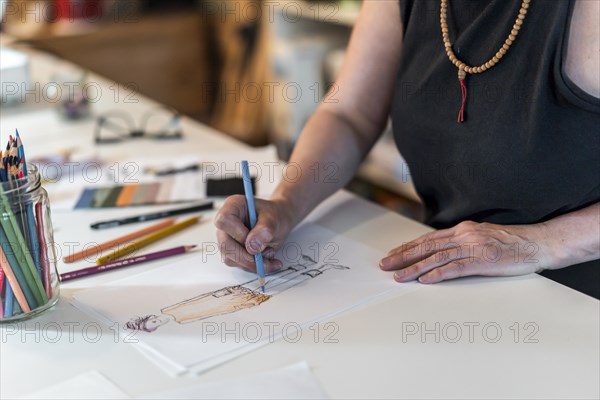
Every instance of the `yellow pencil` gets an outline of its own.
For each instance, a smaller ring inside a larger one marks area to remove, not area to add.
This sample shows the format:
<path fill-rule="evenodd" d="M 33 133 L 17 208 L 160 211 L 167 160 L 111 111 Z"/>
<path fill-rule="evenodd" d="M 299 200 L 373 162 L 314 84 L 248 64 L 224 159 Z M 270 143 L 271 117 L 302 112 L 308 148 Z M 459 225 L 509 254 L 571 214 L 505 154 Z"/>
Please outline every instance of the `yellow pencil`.
<path fill-rule="evenodd" d="M 114 251 L 107 255 L 97 259 L 96 264 L 101 265 L 118 259 L 126 255 L 133 253 L 141 248 L 153 243 L 170 235 L 195 224 L 200 220 L 201 216 L 197 216 L 185 220 L 181 222 L 161 230 L 155 233 L 145 237 L 139 240 Z"/>

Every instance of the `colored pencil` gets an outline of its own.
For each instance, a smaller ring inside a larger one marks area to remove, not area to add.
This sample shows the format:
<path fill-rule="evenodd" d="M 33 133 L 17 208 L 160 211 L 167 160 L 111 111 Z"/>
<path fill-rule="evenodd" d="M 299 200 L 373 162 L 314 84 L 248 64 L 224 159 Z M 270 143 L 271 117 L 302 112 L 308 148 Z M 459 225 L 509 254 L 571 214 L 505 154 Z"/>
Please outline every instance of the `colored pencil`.
<path fill-rule="evenodd" d="M 197 247 L 195 246 L 182 246 L 161 251 L 115 261 L 100 265 L 90 267 L 67 273 L 61 274 L 60 277 L 61 282 L 67 281 L 104 272 L 140 264 L 181 254 L 188 252 Z"/>
<path fill-rule="evenodd" d="M 45 239 L 43 217 L 43 205 L 41 200 L 36 205 L 36 211 L 35 216 L 37 224 L 36 228 L 39 239 L 39 256 L 41 260 L 42 268 L 42 274 L 43 284 L 46 291 L 46 294 L 49 299 L 52 297 L 51 276 L 50 264 L 49 262 L 47 253 L 48 249 L 47 244 Z"/>
<path fill-rule="evenodd" d="M 11 290 L 20 306 L 22 310 L 26 312 L 30 311 L 27 300 L 11 267 L 11 261 L 4 252 L 1 245 L 0 248 L 0 258 L 2 261 L 6 261 L 6 263 L 3 262 L 4 266 L 4 270 L 9 286 L 5 289 Z M 9 308 L 5 306 L 4 313 L 6 317 L 12 316 L 12 305 L 9 310 Z"/>
<path fill-rule="evenodd" d="M 5 157 L 3 157 L 3 153 L 1 149 L 0 151 L 0 161 L 1 159 L 0 166 L 0 183 L 4 183 L 7 182 L 8 179 L 7 174 L 5 163 Z"/>
<path fill-rule="evenodd" d="M 255 227 L 257 220 L 257 215 L 255 205 L 251 179 L 248 162 L 244 159 L 241 163 L 242 171 L 242 175 L 245 194 L 249 219 L 249 228 L 252 229 Z M 254 256 L 259 281 L 261 285 L 262 292 L 264 293 L 265 280 L 264 279 L 265 275 L 264 266 L 261 250 Z"/>
<path fill-rule="evenodd" d="M 175 219 L 170 219 L 159 223 L 114 239 L 94 246 L 68 256 L 62 260 L 66 263 L 72 263 L 92 254 L 97 254 L 102 251 L 121 245 L 125 244 L 131 241 L 168 227 L 174 224 Z"/>
<path fill-rule="evenodd" d="M 196 216 L 183 221 L 154 233 L 139 240 L 114 251 L 108 255 L 98 258 L 96 262 L 97 265 L 101 265 L 121 258 L 157 241 L 197 223 L 201 217 L 200 216 Z"/>
<path fill-rule="evenodd" d="M 31 204 L 27 204 L 25 212 L 26 221 L 29 238 L 30 250 L 33 255 L 33 259 L 39 276 L 42 277 L 42 267 L 39 255 L 39 241 L 37 235 L 37 231 L 34 219 L 33 207 Z M 16 130 L 16 139 L 18 154 L 21 161 L 22 171 L 23 177 L 27 177 L 28 173 L 26 160 L 23 143 L 22 142 L 18 130 Z"/>
<path fill-rule="evenodd" d="M 4 286 L 5 276 L 4 271 L 2 265 L 0 265 L 0 296 L 1 296 Z M 0 297 L 0 318 L 4 318 L 4 307 L 2 301 Z M 0 153 L 0 160 L 1 158 L 1 151 Z M 8 284 L 7 286 L 7 291 L 8 289 Z"/>
<path fill-rule="evenodd" d="M 9 282 L 6 283 L 6 284 L 4 312 L 4 317 L 7 318 L 13 316 L 14 308 L 14 294 L 12 290 L 11 286 Z"/>
<path fill-rule="evenodd" d="M 10 285 L 7 281 L 6 284 L 4 306 L 4 313 L 5 317 L 11 317 L 13 312 L 14 295 Z M 5 190 L 5 183 L 8 184 L 8 177 L 5 165 L 9 161 L 3 155 L 1 148 L 0 151 L 0 190 L 3 191 Z M 2 302 L 0 298 L 0 303 Z M 1 289 L 0 292 L 1 295 Z"/>
<path fill-rule="evenodd" d="M 22 313 L 23 311 L 20 306 L 18 302 L 14 302 L 13 305 L 13 315 L 18 315 Z"/>
<path fill-rule="evenodd" d="M 189 213 L 193 213 L 202 211 L 211 210 L 215 207 L 212 201 L 204 204 L 183 208 L 175 209 L 159 212 L 125 218 L 99 222 L 90 225 L 92 229 L 103 229 L 115 227 L 133 223 L 143 222 L 153 220 L 175 216 Z"/>
<path fill-rule="evenodd" d="M 4 271 L 2 265 L 0 265 L 0 293 L 1 295 L 4 286 L 5 276 Z"/>

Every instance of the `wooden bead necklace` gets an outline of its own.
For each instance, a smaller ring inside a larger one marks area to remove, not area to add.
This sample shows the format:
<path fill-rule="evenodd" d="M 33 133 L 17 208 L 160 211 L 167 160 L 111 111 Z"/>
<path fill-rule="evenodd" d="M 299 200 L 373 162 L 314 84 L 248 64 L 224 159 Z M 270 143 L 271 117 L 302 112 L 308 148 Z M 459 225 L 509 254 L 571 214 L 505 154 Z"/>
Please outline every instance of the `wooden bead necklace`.
<path fill-rule="evenodd" d="M 490 69 L 496 65 L 506 54 L 518 35 L 520 29 L 525 19 L 531 0 L 522 0 L 521 6 L 517 17 L 510 33 L 502 46 L 491 59 L 477 67 L 473 67 L 466 64 L 457 58 L 453 50 L 449 37 L 449 33 L 447 21 L 448 4 L 449 0 L 441 0 L 440 22 L 443 40 L 446 52 L 449 59 L 458 69 L 458 79 L 460 84 L 462 96 L 462 104 L 458 116 L 458 123 L 465 121 L 465 107 L 467 99 L 467 89 L 465 81 L 468 74 L 478 74 Z"/>

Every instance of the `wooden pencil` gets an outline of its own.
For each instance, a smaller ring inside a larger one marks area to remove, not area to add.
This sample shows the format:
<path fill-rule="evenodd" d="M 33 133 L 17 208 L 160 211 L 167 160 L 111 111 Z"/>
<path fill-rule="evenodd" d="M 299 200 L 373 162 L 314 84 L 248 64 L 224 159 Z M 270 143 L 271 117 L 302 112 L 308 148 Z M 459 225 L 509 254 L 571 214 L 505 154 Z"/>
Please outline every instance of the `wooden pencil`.
<path fill-rule="evenodd" d="M 181 246 L 174 248 L 124 259 L 118 260 L 104 264 L 98 265 L 66 273 L 60 275 L 61 282 L 63 282 L 104 272 L 123 268 L 161 259 L 189 252 L 197 246 L 193 245 L 191 246 Z"/>
<path fill-rule="evenodd" d="M 6 256 L 1 245 L 0 247 L 0 258 L 3 262 L 3 267 L 5 275 L 14 295 L 22 310 L 29 313 L 30 308 L 23 292 Z M 5 310 L 5 314 L 7 314 L 7 310 Z M 12 315 L 12 309 L 11 312 Z"/>
<path fill-rule="evenodd" d="M 96 255 L 100 252 L 120 245 L 126 244 L 134 240 L 158 231 L 173 225 L 176 219 L 169 219 L 140 230 L 135 231 L 126 235 L 117 238 L 94 246 L 63 258 L 64 263 L 72 263 L 90 255 Z"/>
<path fill-rule="evenodd" d="M 1 296 L 3 290 L 5 278 L 4 270 L 1 264 L 0 265 L 0 318 L 4 318 L 4 311 L 3 302 Z M 0 161 L 1 159 L 1 151 L 0 153 Z"/>
<path fill-rule="evenodd" d="M 4 303 L 3 316 L 9 317 L 12 316 L 13 310 L 14 295 L 9 283 L 6 281 L 6 286 L 4 294 Z M 0 151 L 0 190 L 3 191 L 5 190 L 5 183 L 7 183 L 8 178 L 5 166 L 5 163 L 7 163 L 7 159 L 3 155 L 1 148 Z M 0 282 L 0 295 L 2 292 L 2 286 L 4 286 L 5 277 L 4 276 L 4 272 L 0 265 L 0 270 L 2 270 Z M 0 303 L 2 303 L 2 299 L 0 297 Z M 6 152 L 3 154 L 7 154 Z"/>
<path fill-rule="evenodd" d="M 45 289 L 48 299 L 52 298 L 51 275 L 50 264 L 47 253 L 48 249 L 47 244 L 45 239 L 43 217 L 43 204 L 40 200 L 36 205 L 35 213 L 37 234 L 39 239 L 39 256 L 41 264 L 43 285 Z"/>
<path fill-rule="evenodd" d="M 145 237 L 138 241 L 130 244 L 118 249 L 107 255 L 97 259 L 96 264 L 101 265 L 121 258 L 155 242 L 179 231 L 195 224 L 200 220 L 201 216 L 197 216 L 185 220 L 181 222 L 161 230 L 155 233 Z"/>
<path fill-rule="evenodd" d="M 38 230 L 35 223 L 34 217 L 34 213 L 32 204 L 27 204 L 25 207 L 25 217 L 26 221 L 22 224 L 27 227 L 28 235 L 28 239 L 30 247 L 30 251 L 33 256 L 33 260 L 39 276 L 43 279 L 43 270 L 39 254 L 39 249 L 40 247 L 38 235 Z M 20 160 L 20 165 L 19 178 L 28 177 L 27 165 L 24 147 L 19 134 L 18 129 L 16 132 L 16 141 L 18 153 Z"/>

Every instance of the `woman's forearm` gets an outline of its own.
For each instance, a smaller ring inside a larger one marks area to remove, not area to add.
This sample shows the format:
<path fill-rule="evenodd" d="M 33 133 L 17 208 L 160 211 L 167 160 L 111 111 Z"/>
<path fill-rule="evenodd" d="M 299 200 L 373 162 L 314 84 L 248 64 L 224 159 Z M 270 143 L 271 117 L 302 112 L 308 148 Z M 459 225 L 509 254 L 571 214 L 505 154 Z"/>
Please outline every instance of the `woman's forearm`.
<path fill-rule="evenodd" d="M 378 133 L 360 134 L 360 129 L 349 119 L 335 113 L 322 106 L 311 118 L 307 124 L 295 147 L 288 166 L 281 182 L 273 194 L 273 200 L 283 200 L 288 204 L 292 212 L 293 225 L 298 223 L 323 200 L 347 184 L 355 174 L 359 165 L 378 137 Z"/>
<path fill-rule="evenodd" d="M 544 223 L 548 243 L 551 243 L 550 250 L 552 254 L 552 261 L 551 269 L 556 269 L 593 260 L 600 258 L 600 202 L 580 210 L 562 215 Z"/>
<path fill-rule="evenodd" d="M 399 3 L 395 1 L 364 1 L 359 17 L 355 24 L 341 70 L 337 75 L 332 91 L 326 98 L 332 101 L 324 101 L 308 122 L 294 149 L 287 172 L 274 194 L 273 200 L 283 200 L 284 206 L 290 209 L 290 222 L 294 225 L 301 221 L 317 204 L 349 182 L 362 160 L 378 138 L 385 127 L 389 114 L 400 57 L 403 33 Z"/>

